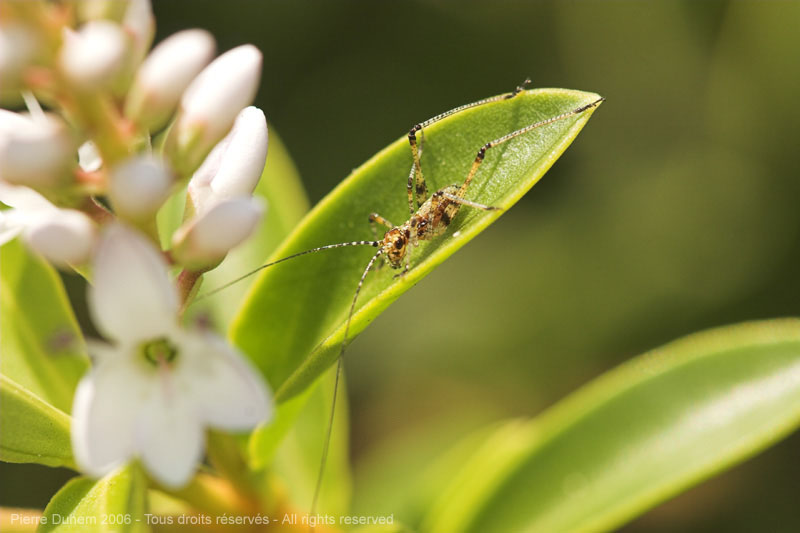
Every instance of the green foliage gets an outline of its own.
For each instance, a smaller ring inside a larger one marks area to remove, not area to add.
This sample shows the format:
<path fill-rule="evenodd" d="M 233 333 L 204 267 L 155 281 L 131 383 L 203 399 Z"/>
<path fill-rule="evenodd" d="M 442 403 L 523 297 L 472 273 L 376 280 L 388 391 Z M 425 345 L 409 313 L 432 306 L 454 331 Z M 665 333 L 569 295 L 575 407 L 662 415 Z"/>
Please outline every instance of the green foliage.
<path fill-rule="evenodd" d="M 38 531 L 42 533 L 61 533 L 78 532 L 82 533 L 103 532 L 120 532 L 131 533 L 149 531 L 145 517 L 147 481 L 138 465 L 132 463 L 114 471 L 98 481 L 81 477 L 71 480 L 55 495 L 45 509 L 42 524 Z"/>
<path fill-rule="evenodd" d="M 54 269 L 42 260 L 28 252 L 17 240 L 5 245 L 0 256 L 0 350 L 0 392 L 2 396 L 2 408 L 0 412 L 0 459 L 10 462 L 33 462 L 51 466 L 72 466 L 72 459 L 69 432 L 69 417 L 74 389 L 88 365 L 82 338 L 60 279 Z"/>
<path fill-rule="evenodd" d="M 453 474 L 451 483 L 430 511 L 422 531 L 596 531 L 613 529 L 659 502 L 769 446 L 795 429 L 800 421 L 800 320 L 788 319 L 731 326 L 693 335 L 642 355 L 590 383 L 531 422 L 512 422 L 500 428 L 485 440 L 483 446 Z"/>
<path fill-rule="evenodd" d="M 16 382 L 55 407 L 66 413 L 70 413 L 73 393 L 78 381 L 89 366 L 82 337 L 61 281 L 55 270 L 44 261 L 28 252 L 18 239 L 4 245 L 0 259 L 0 314 L 4 318 L 0 324 L 0 373 Z"/>
<path fill-rule="evenodd" d="M 358 279 L 374 251 L 366 247 L 325 251 L 269 268 L 259 278 L 232 326 L 231 337 L 259 366 L 274 388 L 279 403 L 299 393 L 336 359 L 344 331 L 344 325 Z M 400 139 L 368 161 L 318 204 L 272 257 L 277 258 L 321 245 L 373 238 L 366 221 L 373 210 L 399 224 L 408 218 L 405 184 L 412 161 L 406 139 Z M 566 112 L 599 98 L 595 94 L 557 89 L 525 91 L 514 99 L 483 106 L 453 116 L 427 129 L 422 164 L 430 192 L 463 180 L 480 145 L 526 125 Z M 534 185 L 573 140 L 590 116 L 590 111 L 535 131 L 490 151 L 467 196 L 471 200 L 507 209 Z M 388 305 L 497 218 L 501 212 L 485 212 L 463 208 L 444 238 L 423 244 L 412 253 L 412 269 L 403 277 L 395 279 L 390 268 L 371 274 L 365 284 L 354 315 L 350 335 L 355 335 Z"/>
<path fill-rule="evenodd" d="M 0 443 L 0 460 L 17 463 L 37 463 L 49 466 L 73 466 L 69 433 L 70 423 L 68 415 L 44 401 L 38 396 L 4 376 L 0 375 Z"/>

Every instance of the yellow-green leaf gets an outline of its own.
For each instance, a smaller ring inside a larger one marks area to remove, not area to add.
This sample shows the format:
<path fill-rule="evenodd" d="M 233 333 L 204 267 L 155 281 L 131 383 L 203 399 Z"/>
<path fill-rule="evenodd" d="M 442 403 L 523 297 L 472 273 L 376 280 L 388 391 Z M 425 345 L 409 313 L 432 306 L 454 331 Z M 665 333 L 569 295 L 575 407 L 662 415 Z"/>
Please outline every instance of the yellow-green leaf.
<path fill-rule="evenodd" d="M 73 479 L 60 489 L 46 507 L 39 533 L 67 533 L 120 532 L 131 533 L 149 531 L 145 515 L 147 482 L 140 468 L 134 462 L 110 473 L 100 480 L 94 480 L 82 477 Z"/>
<path fill-rule="evenodd" d="M 452 476 L 452 482 L 431 509 L 421 531 L 500 532 L 604 531 L 614 529 L 652 506 L 754 454 L 795 430 L 800 422 L 800 319 L 788 319 L 735 325 L 690 336 L 643 355 L 593 381 L 531 422 L 513 422 L 502 427 Z"/>

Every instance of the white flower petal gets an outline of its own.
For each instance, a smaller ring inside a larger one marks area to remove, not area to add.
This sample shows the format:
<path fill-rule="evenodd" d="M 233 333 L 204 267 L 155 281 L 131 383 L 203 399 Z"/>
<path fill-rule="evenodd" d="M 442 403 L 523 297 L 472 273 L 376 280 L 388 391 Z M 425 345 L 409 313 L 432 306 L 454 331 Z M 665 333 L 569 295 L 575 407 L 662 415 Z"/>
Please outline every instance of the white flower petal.
<path fill-rule="evenodd" d="M 179 303 L 177 292 L 169 277 L 166 263 L 157 249 L 140 234 L 119 224 L 113 224 L 106 229 L 97 248 L 94 260 L 94 283 L 89 292 L 89 308 L 96 325 L 107 338 L 123 341 L 141 342 L 167 335 L 175 327 Z"/>
<path fill-rule="evenodd" d="M 152 6 L 150 0 L 130 0 L 127 7 L 122 23 L 125 32 L 132 38 L 134 53 L 137 63 L 144 56 L 152 41 L 155 31 L 155 18 L 152 11 Z"/>
<path fill-rule="evenodd" d="M 217 174 L 221 165 L 231 138 L 229 133 L 218 143 L 214 147 L 193 175 L 188 185 L 188 192 L 195 210 L 195 214 L 201 214 L 208 210 L 214 202 L 214 193 L 211 187 L 212 181 Z"/>
<path fill-rule="evenodd" d="M 190 172 L 195 170 L 217 142 L 229 131 L 235 119 L 241 110 L 252 102 L 260 80 L 262 57 L 261 52 L 253 45 L 243 45 L 230 50 L 216 58 L 194 79 L 182 96 L 178 118 L 167 140 L 167 150 L 172 153 L 172 159 L 183 172 Z"/>
<path fill-rule="evenodd" d="M 40 211 L 55 211 L 57 208 L 39 193 L 28 187 L 11 185 L 0 180 L 0 201 L 4 204 L 27 212 Z"/>
<path fill-rule="evenodd" d="M 164 388 L 151 397 L 149 404 L 144 407 L 147 416 L 141 419 L 142 423 L 136 437 L 138 450 L 144 464 L 150 474 L 162 484 L 171 488 L 183 487 L 191 478 L 197 465 L 202 458 L 205 438 L 204 431 L 198 419 L 194 417 L 186 398 L 169 382 L 173 376 L 170 374 L 162 377 L 160 384 Z"/>
<path fill-rule="evenodd" d="M 230 139 L 218 170 L 211 183 L 211 187 L 216 200 L 229 199 L 238 196 L 250 195 L 257 185 L 263 171 L 267 155 L 268 137 L 267 124 L 263 111 L 251 105 L 240 112 L 229 135 Z"/>
<path fill-rule="evenodd" d="M 92 476 L 99 477 L 109 472 L 119 464 L 125 462 L 133 457 L 137 421 L 142 405 L 151 394 L 152 383 L 124 352 L 102 357 L 103 361 L 82 378 L 75 394 L 72 411 L 73 419 L 71 433 L 73 450 L 78 466 Z"/>
<path fill-rule="evenodd" d="M 187 332 L 182 342 L 181 353 L 185 353 L 183 363 L 176 371 L 176 378 L 182 382 L 181 388 L 189 392 L 198 416 L 211 427 L 225 430 L 240 431 L 251 429 L 271 417 L 273 409 L 271 395 L 262 377 L 251 363 L 240 353 L 221 338 L 209 333 Z"/>
<path fill-rule="evenodd" d="M 8 216 L 8 211 L 0 211 L 0 246 L 10 241 L 20 234 L 23 228 L 23 226 L 15 222 L 14 218 Z"/>
<path fill-rule="evenodd" d="M 175 233 L 173 241 L 173 255 L 183 264 L 192 268 L 209 266 L 222 259 L 230 250 L 244 241 L 256 228 L 264 212 L 260 198 L 240 197 L 218 202 L 205 212 L 183 226 Z"/>
<path fill-rule="evenodd" d="M 40 253 L 51 262 L 61 267 L 85 263 L 89 259 L 96 235 L 95 227 L 91 220 L 82 212 L 70 209 L 59 209 L 39 218 L 26 228 L 23 236 L 27 244 L 33 249 Z"/>
<path fill-rule="evenodd" d="M 125 106 L 125 114 L 151 131 L 163 125 L 176 108 L 182 94 L 192 81 L 214 55 L 215 43 L 211 34 L 204 30 L 193 29 L 175 33 L 157 45 L 146 58 L 138 70 L 132 87 L 128 94 Z"/>
<path fill-rule="evenodd" d="M 9 121 L 8 125 L 0 126 L 0 179 L 10 183 L 40 187 L 51 187 L 63 179 L 69 167 L 74 164 L 74 144 L 66 125 L 61 119 L 51 114 L 47 114 L 40 120 L 31 120 L 22 115 Z M 7 117 L 4 113 L 0 118 L 0 123 Z"/>
<path fill-rule="evenodd" d="M 125 58 L 128 51 L 127 46 L 127 39 L 121 27 L 107 20 L 96 20 L 85 23 L 77 32 L 66 30 L 64 36 L 64 42 L 61 49 L 59 59 L 61 68 L 65 75 L 73 84 L 84 89 L 93 89 L 110 86 L 125 65 Z"/>

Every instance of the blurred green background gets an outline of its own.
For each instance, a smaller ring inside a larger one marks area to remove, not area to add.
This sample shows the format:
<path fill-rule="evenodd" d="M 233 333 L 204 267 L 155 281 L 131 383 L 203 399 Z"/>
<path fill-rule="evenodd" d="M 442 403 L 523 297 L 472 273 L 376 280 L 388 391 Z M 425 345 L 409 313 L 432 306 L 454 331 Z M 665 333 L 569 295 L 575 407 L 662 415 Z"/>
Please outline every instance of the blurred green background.
<path fill-rule="evenodd" d="M 154 0 L 159 39 L 179 29 L 204 26 L 216 36 L 221 50 L 249 41 L 264 51 L 264 75 L 257 102 L 290 149 L 313 204 L 371 155 L 406 132 L 416 122 L 460 104 L 508 91 L 529 75 L 535 87 L 564 87 L 598 92 L 608 99 L 546 178 L 511 211 L 386 311 L 350 346 L 345 361 L 350 396 L 356 509 L 367 509 L 402 487 L 394 472 L 412 472 L 460 438 L 494 420 L 536 414 L 593 377 L 638 353 L 690 332 L 739 321 L 800 314 L 800 282 L 797 278 L 800 181 L 798 157 L 800 122 L 800 2 L 653 1 L 439 2 Z M 800 526 L 798 436 L 794 436 L 754 459 L 662 505 L 625 527 L 623 531 L 796 531 Z M 398 201 L 405 201 L 404 176 L 397 176 Z M 353 239 L 370 236 L 366 222 Z M 406 327 L 411 316 L 427 327 Z"/>

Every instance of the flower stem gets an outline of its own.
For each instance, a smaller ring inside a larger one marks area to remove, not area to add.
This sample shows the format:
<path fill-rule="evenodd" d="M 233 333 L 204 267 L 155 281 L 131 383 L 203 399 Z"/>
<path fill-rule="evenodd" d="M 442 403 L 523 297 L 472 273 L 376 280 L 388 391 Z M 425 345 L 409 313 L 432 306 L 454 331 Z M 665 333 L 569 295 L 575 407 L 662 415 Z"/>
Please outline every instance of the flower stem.
<path fill-rule="evenodd" d="M 199 289 L 200 283 L 198 283 L 203 273 L 202 271 L 196 271 L 187 269 L 183 269 L 178 276 L 176 282 L 178 287 L 179 293 L 184 310 L 188 303 L 194 295 Z"/>

